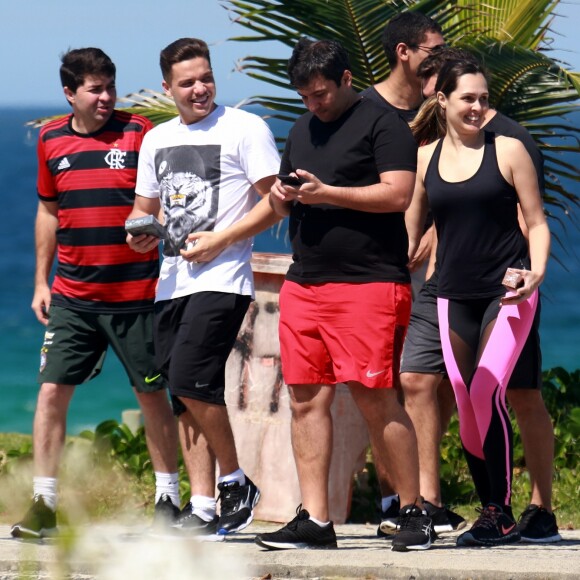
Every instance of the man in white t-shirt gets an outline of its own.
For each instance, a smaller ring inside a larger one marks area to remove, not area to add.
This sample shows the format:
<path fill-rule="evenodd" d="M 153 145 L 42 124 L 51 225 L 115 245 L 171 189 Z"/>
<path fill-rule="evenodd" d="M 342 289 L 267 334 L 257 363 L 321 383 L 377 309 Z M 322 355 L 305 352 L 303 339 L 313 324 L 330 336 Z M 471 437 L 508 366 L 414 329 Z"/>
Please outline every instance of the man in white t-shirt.
<path fill-rule="evenodd" d="M 156 297 L 154 334 L 158 367 L 168 380 L 175 411 L 178 416 L 182 449 L 191 485 L 191 501 L 175 517 L 175 525 L 194 534 L 220 539 L 226 534 L 243 529 L 252 521 L 253 510 L 260 497 L 259 490 L 240 468 L 224 398 L 225 384 L 225 365 L 254 292 L 250 261 L 253 236 L 278 221 L 266 198 L 279 167 L 279 158 L 274 139 L 265 122 L 254 114 L 215 104 L 216 89 L 207 44 L 199 39 L 181 38 L 161 51 L 160 62 L 165 93 L 174 99 L 180 116 L 154 128 L 143 142 L 139 161 L 135 203 L 131 218 L 147 215 L 163 216 L 166 232 L 161 270 Z M 128 238 L 128 243 L 136 252 L 147 252 L 159 242 L 156 237 L 144 234 Z M 219 466 L 220 516 L 216 516 L 215 483 L 215 460 Z"/>

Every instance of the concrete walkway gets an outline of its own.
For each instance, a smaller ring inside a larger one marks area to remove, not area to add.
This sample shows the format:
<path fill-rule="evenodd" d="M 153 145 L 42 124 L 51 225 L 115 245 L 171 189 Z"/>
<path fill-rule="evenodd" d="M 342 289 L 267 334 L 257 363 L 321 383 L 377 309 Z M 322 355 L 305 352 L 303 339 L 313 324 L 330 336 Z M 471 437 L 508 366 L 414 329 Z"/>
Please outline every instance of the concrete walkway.
<path fill-rule="evenodd" d="M 376 538 L 374 525 L 342 525 L 336 527 L 339 550 L 310 550 L 266 551 L 253 544 L 255 533 L 277 529 L 280 525 L 254 522 L 249 528 L 218 543 L 200 543 L 190 538 L 154 536 L 145 529 L 134 526 L 102 525 L 77 530 L 73 537 L 34 542 L 11 539 L 8 526 L 0 526 L 0 580 L 44 579 L 165 580 L 198 579 L 202 580 L 297 579 L 412 579 L 427 578 L 532 580 L 580 578 L 580 531 L 562 531 L 563 542 L 546 546 L 523 544 L 494 548 L 455 548 L 455 534 L 449 534 L 439 539 L 429 551 L 401 553 L 390 551 L 390 541 Z"/>

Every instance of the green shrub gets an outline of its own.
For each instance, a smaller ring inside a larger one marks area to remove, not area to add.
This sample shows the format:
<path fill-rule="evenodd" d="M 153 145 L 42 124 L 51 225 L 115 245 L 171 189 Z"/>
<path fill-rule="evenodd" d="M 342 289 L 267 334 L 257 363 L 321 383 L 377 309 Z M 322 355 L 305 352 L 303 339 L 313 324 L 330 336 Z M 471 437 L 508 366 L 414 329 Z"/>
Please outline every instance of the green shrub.
<path fill-rule="evenodd" d="M 135 434 L 125 425 L 114 420 L 108 420 L 99 424 L 94 433 L 88 430 L 82 432 L 79 437 L 92 441 L 92 450 L 94 461 L 98 464 L 115 461 L 129 474 L 140 478 L 148 471 L 152 470 L 143 427 L 140 427 Z"/>

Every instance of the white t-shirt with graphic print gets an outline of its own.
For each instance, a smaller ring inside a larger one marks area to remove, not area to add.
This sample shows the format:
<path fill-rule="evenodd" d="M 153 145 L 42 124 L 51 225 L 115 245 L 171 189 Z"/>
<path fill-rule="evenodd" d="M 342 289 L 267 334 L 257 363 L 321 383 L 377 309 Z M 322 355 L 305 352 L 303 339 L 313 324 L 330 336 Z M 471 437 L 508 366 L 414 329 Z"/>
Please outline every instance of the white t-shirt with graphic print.
<path fill-rule="evenodd" d="M 273 135 L 264 121 L 256 115 L 232 107 L 217 106 L 213 112 L 202 120 L 191 125 L 183 125 L 179 117 L 153 128 L 144 138 L 139 157 L 136 194 L 150 198 L 159 197 L 164 214 L 168 238 L 164 243 L 163 260 L 155 301 L 171 299 L 203 291 L 216 291 L 253 296 L 253 279 L 250 262 L 253 239 L 246 239 L 230 246 L 210 262 L 197 264 L 186 262 L 179 253 L 189 233 L 197 231 L 221 231 L 242 219 L 257 202 L 257 194 L 252 185 L 267 176 L 275 175 L 279 169 L 279 158 Z"/>

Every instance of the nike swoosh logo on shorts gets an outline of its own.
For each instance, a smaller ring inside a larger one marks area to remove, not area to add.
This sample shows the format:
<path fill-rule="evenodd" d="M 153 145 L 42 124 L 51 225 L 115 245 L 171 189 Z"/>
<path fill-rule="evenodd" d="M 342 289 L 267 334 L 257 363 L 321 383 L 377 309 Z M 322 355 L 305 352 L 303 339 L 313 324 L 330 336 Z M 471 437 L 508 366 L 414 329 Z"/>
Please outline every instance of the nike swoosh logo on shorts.
<path fill-rule="evenodd" d="M 196 382 L 194 386 L 196 388 L 205 388 L 209 386 L 209 383 L 202 384 L 197 381 Z"/>
<path fill-rule="evenodd" d="M 149 384 L 154 382 L 161 377 L 161 375 L 160 373 L 152 377 L 145 377 L 144 380 L 146 384 Z"/>
<path fill-rule="evenodd" d="M 376 376 L 385 372 L 386 372 L 386 368 L 382 370 L 377 372 L 372 372 L 369 370 L 367 370 L 366 377 L 368 378 L 372 378 Z"/>

